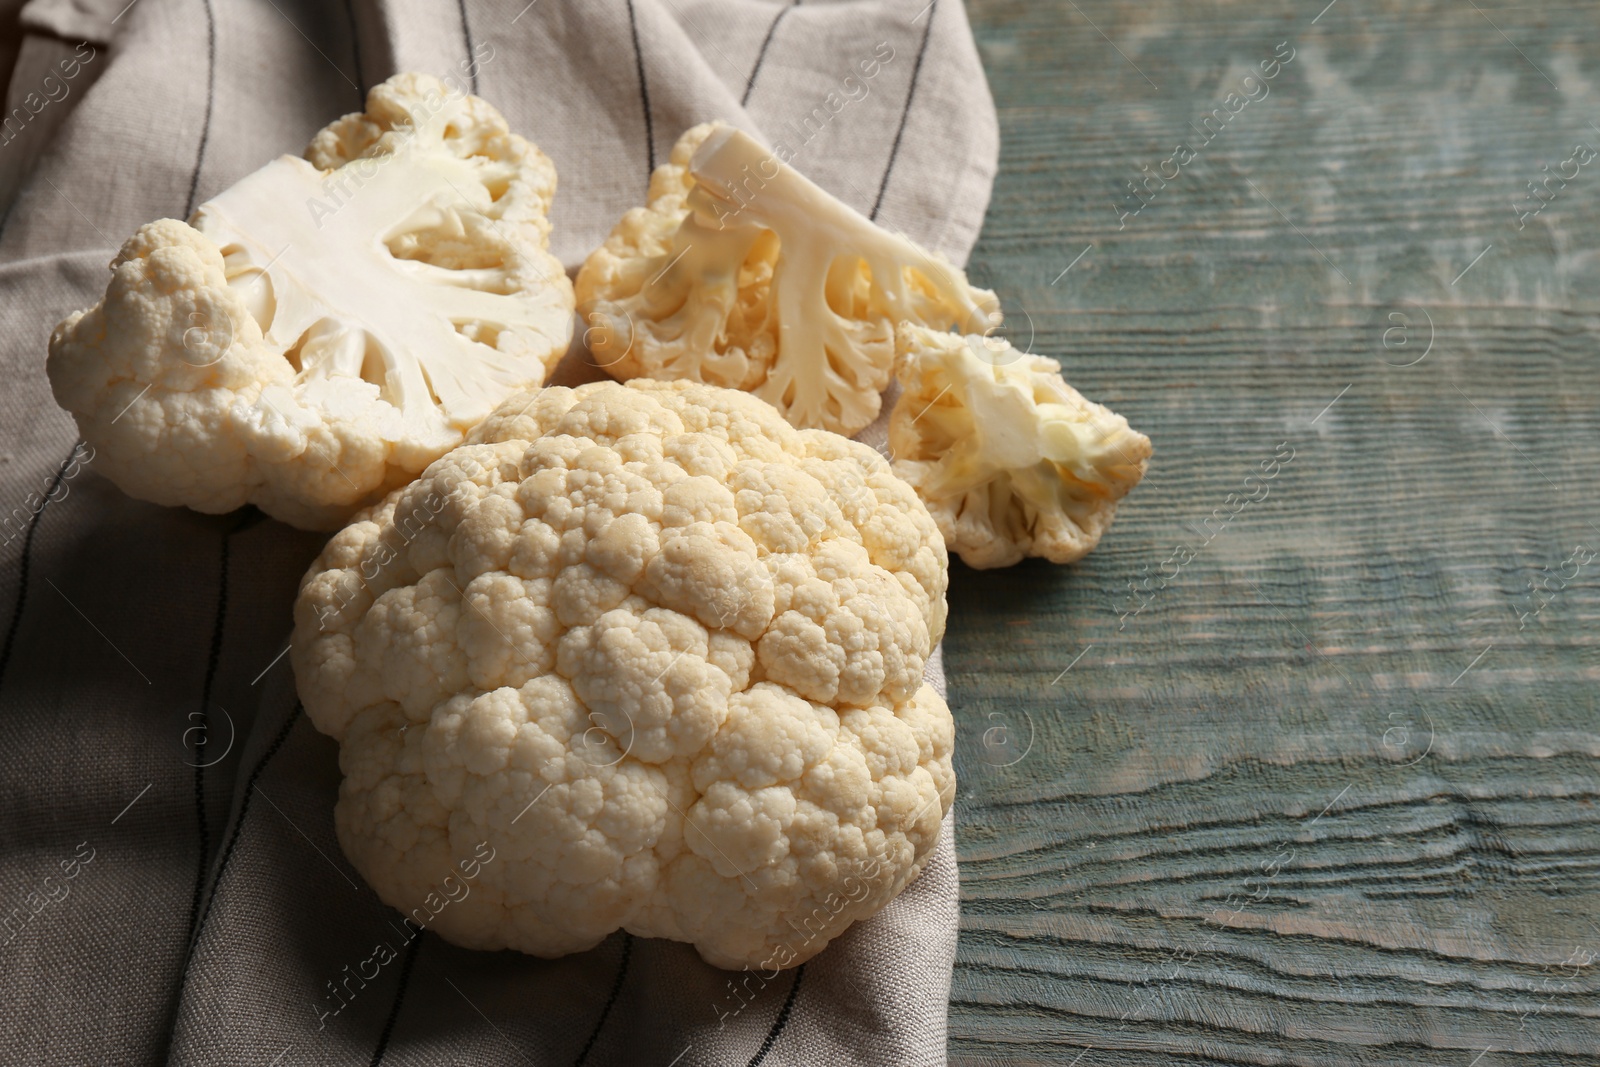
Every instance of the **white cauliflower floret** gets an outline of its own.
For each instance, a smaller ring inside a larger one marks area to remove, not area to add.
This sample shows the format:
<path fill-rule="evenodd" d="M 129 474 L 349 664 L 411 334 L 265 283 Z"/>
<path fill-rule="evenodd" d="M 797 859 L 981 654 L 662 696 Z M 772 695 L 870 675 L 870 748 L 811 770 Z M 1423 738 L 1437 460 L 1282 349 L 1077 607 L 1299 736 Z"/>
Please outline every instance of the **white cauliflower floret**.
<path fill-rule="evenodd" d="M 716 966 L 788 967 L 809 958 L 855 921 L 876 913 L 921 871 L 954 795 L 952 716 L 922 672 L 945 624 L 946 555 L 936 524 L 875 451 L 822 430 L 796 430 L 756 397 L 696 383 L 641 380 L 529 391 L 508 400 L 459 446 L 334 536 L 301 583 L 291 655 L 301 697 L 315 726 L 339 740 L 345 777 L 335 818 L 345 853 L 385 901 L 408 913 L 426 900 L 441 873 L 486 843 L 495 855 L 464 902 L 439 912 L 432 927 L 456 944 L 555 956 L 591 947 L 617 929 L 690 942 Z"/>
<path fill-rule="evenodd" d="M 777 407 L 795 425 L 855 434 L 875 419 L 894 363 L 894 326 L 904 320 L 939 329 L 984 332 L 1000 321 L 993 293 L 970 286 L 961 270 L 903 238 L 883 230 L 781 162 L 747 135 L 719 122 L 695 127 L 682 135 L 669 160 L 652 175 L 648 207 L 631 209 L 578 273 L 577 290 L 588 342 L 598 364 L 617 378 L 687 379 L 754 392 Z"/>
<path fill-rule="evenodd" d="M 133 497 L 215 513 L 253 503 L 282 520 L 307 528 L 337 527 L 355 508 L 414 478 L 513 391 L 541 383 L 570 342 L 573 297 L 569 280 L 546 248 L 555 168 L 535 146 L 510 132 L 500 114 L 480 98 L 456 94 L 432 76 L 403 73 L 370 90 L 367 111 L 342 118 L 317 134 L 303 159 L 283 155 L 198 208 L 189 223 L 161 219 L 136 231 L 111 264 L 113 277 L 102 302 L 61 322 L 51 338 L 48 372 L 56 398 L 97 451 L 97 467 Z"/>
<path fill-rule="evenodd" d="M 904 324 L 898 332 L 899 357 L 894 375 L 903 389 L 889 420 L 889 446 L 895 472 L 911 484 L 937 521 L 949 549 L 975 569 L 1008 566 L 1029 555 L 1059 563 L 1072 562 L 1093 549 L 1113 519 L 1118 502 L 1142 479 L 1152 448 L 1148 438 L 1130 428 L 1125 418 L 1086 400 L 1060 378 L 1060 365 L 1053 359 L 1017 351 L 999 337 L 960 336 Z"/>

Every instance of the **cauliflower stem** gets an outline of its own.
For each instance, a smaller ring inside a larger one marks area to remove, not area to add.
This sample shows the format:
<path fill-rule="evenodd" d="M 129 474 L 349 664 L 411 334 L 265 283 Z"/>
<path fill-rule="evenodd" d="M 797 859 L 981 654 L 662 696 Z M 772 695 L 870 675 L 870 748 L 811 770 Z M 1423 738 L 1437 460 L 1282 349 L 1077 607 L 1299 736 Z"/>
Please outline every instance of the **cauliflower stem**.
<path fill-rule="evenodd" d="M 799 174 L 741 131 L 718 122 L 688 130 L 652 180 L 650 206 L 630 212 L 579 272 L 578 291 L 596 361 L 615 377 L 686 378 L 750 391 L 773 404 L 795 425 L 855 434 L 876 418 L 893 366 L 895 325 L 903 320 L 935 328 L 983 332 L 999 322 L 992 293 L 972 287 L 960 270 L 902 237 L 882 229 Z"/>

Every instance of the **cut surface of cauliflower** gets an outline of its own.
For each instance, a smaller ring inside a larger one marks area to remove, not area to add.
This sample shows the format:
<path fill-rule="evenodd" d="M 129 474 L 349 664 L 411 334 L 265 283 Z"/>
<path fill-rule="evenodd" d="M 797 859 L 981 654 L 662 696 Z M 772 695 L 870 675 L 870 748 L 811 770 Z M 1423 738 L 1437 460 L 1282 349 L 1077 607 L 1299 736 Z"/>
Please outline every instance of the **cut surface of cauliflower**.
<path fill-rule="evenodd" d="M 386 902 L 425 921 L 438 878 L 483 846 L 492 852 L 470 895 L 426 923 L 457 945 L 556 956 L 588 948 L 618 929 L 693 943 L 705 960 L 726 968 L 795 966 L 897 895 L 930 856 L 954 793 L 952 716 L 922 671 L 945 625 L 946 555 L 937 527 L 912 491 L 872 449 L 825 431 L 792 429 L 768 404 L 746 394 L 690 382 L 636 381 L 534 390 L 509 399 L 459 446 L 334 536 L 303 578 L 290 657 L 304 705 L 316 727 L 340 741 L 344 776 L 335 821 L 345 854 Z"/>
<path fill-rule="evenodd" d="M 495 108 L 430 76 L 403 73 L 370 90 L 366 111 L 341 118 L 317 134 L 303 158 L 281 156 L 199 207 L 189 223 L 166 219 L 145 225 L 123 244 L 102 302 L 61 322 L 51 338 L 48 371 L 54 393 L 101 458 L 95 465 L 131 496 L 216 513 L 251 503 L 296 526 L 330 529 L 452 448 L 508 394 L 542 381 L 569 344 L 574 297 L 561 265 L 546 251 L 555 168 L 537 147 L 511 133 Z"/>
<path fill-rule="evenodd" d="M 893 367 L 896 323 L 908 321 L 938 329 L 985 332 L 1000 320 L 993 294 L 971 286 L 960 269 L 900 236 L 885 231 L 799 174 L 738 129 L 717 122 L 689 129 L 651 179 L 648 206 L 630 210 L 585 263 L 576 280 L 579 303 L 594 361 L 616 378 L 689 379 L 753 392 L 775 405 L 795 426 L 824 428 L 852 436 L 876 418 Z"/>
<path fill-rule="evenodd" d="M 960 336 L 903 324 L 898 333 L 899 355 L 894 376 L 903 388 L 889 419 L 889 446 L 895 472 L 911 484 L 937 521 L 949 550 L 975 569 L 1007 566 L 1034 555 L 1059 563 L 1073 562 L 1093 549 L 1114 518 L 1117 504 L 1143 477 L 1152 450 L 1149 438 L 1131 429 L 1124 417 L 1086 400 L 1063 381 L 1056 360 L 1018 351 L 1000 337 Z"/>

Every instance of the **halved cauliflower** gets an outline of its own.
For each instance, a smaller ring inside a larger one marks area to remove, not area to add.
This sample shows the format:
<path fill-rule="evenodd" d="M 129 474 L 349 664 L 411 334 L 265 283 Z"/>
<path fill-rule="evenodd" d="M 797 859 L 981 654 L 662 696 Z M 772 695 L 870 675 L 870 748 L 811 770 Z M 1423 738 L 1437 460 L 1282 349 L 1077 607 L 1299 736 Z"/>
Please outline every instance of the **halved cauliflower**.
<path fill-rule="evenodd" d="M 877 912 L 920 872 L 954 795 L 951 714 L 922 671 L 945 626 L 946 554 L 936 525 L 910 489 L 872 449 L 827 432 L 796 430 L 755 397 L 697 383 L 641 381 L 536 390 L 511 398 L 460 446 L 335 536 L 301 582 L 291 656 L 303 704 L 317 728 L 339 740 L 344 778 L 335 819 L 344 852 L 385 901 L 425 922 L 441 874 L 492 849 L 470 896 L 441 910 L 431 925 L 454 944 L 554 956 L 589 948 L 615 930 L 690 942 L 716 966 L 787 967 L 807 959 L 854 922 Z"/>
<path fill-rule="evenodd" d="M 1093 549 L 1114 518 L 1117 504 L 1142 478 L 1152 450 L 1150 439 L 1130 428 L 1125 418 L 1082 397 L 1062 380 L 1056 360 L 1017 351 L 999 337 L 961 336 L 905 324 L 898 331 L 899 356 L 894 375 L 903 389 L 889 418 L 889 446 L 895 472 L 911 484 L 937 521 L 947 546 L 968 565 L 979 569 L 1012 565 L 1026 556 L 1041 556 L 1055 563 L 1072 562 Z"/>
<path fill-rule="evenodd" d="M 985 332 L 1000 321 L 994 294 L 971 286 L 960 269 L 902 237 L 885 231 L 799 174 L 742 132 L 718 122 L 689 129 L 651 178 L 648 207 L 630 210 L 578 274 L 577 295 L 595 362 L 617 378 L 689 379 L 753 392 L 778 408 L 797 427 L 822 427 L 852 436 L 875 419 L 894 363 L 894 326 L 903 320 L 939 329 Z"/>
<path fill-rule="evenodd" d="M 103 302 L 62 322 L 51 337 L 48 372 L 55 395 L 100 457 L 96 466 L 131 496 L 221 513 L 249 502 L 298 527 L 333 528 L 355 509 L 416 476 L 512 392 L 542 382 L 570 342 L 573 293 L 560 264 L 546 251 L 554 165 L 483 100 L 453 92 L 431 75 L 401 74 L 370 90 L 366 112 L 345 116 L 317 134 L 303 158 L 281 156 L 198 208 L 188 224 L 167 218 L 144 226 L 122 246 Z"/>

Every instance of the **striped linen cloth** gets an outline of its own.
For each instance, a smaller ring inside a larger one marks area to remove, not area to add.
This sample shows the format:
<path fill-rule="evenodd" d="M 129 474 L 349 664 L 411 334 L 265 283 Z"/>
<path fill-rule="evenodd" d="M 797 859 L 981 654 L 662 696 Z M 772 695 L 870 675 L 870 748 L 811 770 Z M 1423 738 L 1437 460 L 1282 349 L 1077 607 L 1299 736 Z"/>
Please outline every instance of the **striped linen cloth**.
<path fill-rule="evenodd" d="M 878 221 L 964 262 L 983 218 L 998 155 L 994 110 L 960 0 L 456 0 L 31 0 L 0 0 L 0 25 L 21 26 L 0 48 L 10 73 L 0 159 L 0 358 L 0 950 L 0 1060 L 24 1064 L 719 1064 L 941 1064 L 958 914 L 952 819 L 923 876 L 878 917 L 856 926 L 807 965 L 775 975 L 717 971 L 684 945 L 617 934 L 591 952 L 555 961 L 460 949 L 403 926 L 342 858 L 331 818 L 339 779 L 336 744 L 314 730 L 296 701 L 285 649 L 297 581 L 323 541 L 247 511 L 213 517 L 131 501 L 105 481 L 50 394 L 42 363 L 51 326 L 101 295 L 113 251 L 141 223 L 192 208 L 363 102 L 366 88 L 400 70 L 428 71 L 484 95 L 555 160 L 561 179 L 554 216 L 556 254 L 573 269 L 626 209 L 643 201 L 648 174 L 690 124 L 722 117 L 791 147 L 797 168 Z"/>

